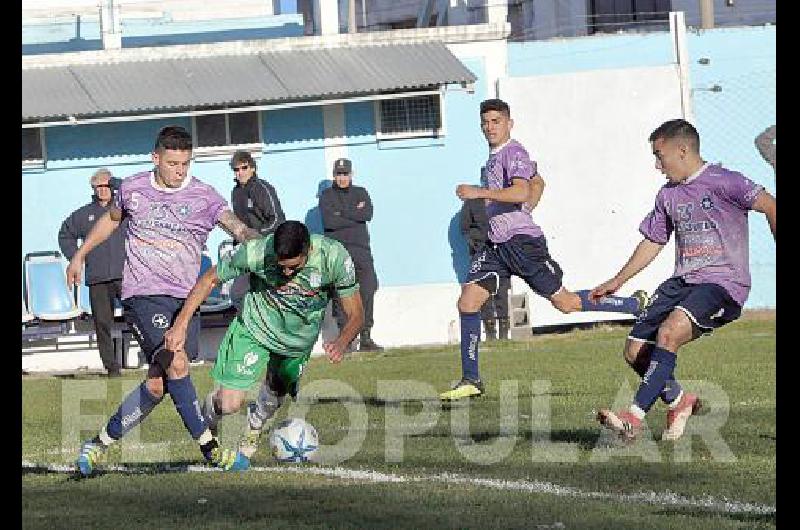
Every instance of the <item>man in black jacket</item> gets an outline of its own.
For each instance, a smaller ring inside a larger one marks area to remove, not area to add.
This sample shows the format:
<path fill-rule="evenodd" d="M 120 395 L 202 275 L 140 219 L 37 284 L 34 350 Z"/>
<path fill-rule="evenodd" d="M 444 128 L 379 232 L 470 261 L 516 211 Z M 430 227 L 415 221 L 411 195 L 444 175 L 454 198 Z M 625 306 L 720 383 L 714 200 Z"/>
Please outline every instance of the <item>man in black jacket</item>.
<path fill-rule="evenodd" d="M 110 378 L 120 375 L 120 364 L 115 355 L 111 333 L 114 316 L 114 300 L 120 298 L 123 265 L 125 257 L 124 238 L 126 220 L 124 220 L 108 239 L 95 248 L 87 255 L 85 280 L 89 290 L 91 309 L 95 327 L 99 352 L 104 366 Z M 103 216 L 112 204 L 113 194 L 118 186 L 118 179 L 112 178 L 111 172 L 105 168 L 101 168 L 92 175 L 90 182 L 94 192 L 90 203 L 73 212 L 61 225 L 58 235 L 59 247 L 66 258 L 71 261 L 78 248 L 78 240 L 84 240 L 96 221 Z"/>
<path fill-rule="evenodd" d="M 509 326 L 508 305 L 508 294 L 510 287 L 510 278 L 500 277 L 497 292 L 487 299 L 481 308 L 481 318 L 483 322 L 487 341 L 497 340 L 499 327 L 499 339 L 508 339 Z M 469 199 L 464 202 L 461 211 L 461 231 L 467 241 L 471 260 L 474 256 L 487 242 L 489 225 L 485 207 L 485 201 L 481 199 Z"/>
<path fill-rule="evenodd" d="M 285 216 L 275 189 L 272 185 L 256 175 L 256 163 L 249 151 L 239 150 L 233 154 L 230 165 L 234 173 L 235 185 L 231 193 L 231 204 L 235 215 L 249 227 L 258 231 L 264 236 L 274 233 L 278 225 L 285 221 Z M 243 275 L 234 280 L 230 293 L 232 302 L 237 309 L 241 309 L 241 302 L 244 295 L 249 289 L 249 275 Z"/>
<path fill-rule="evenodd" d="M 373 208 L 369 194 L 365 188 L 352 185 L 352 162 L 348 159 L 342 158 L 335 161 L 333 170 L 334 184 L 320 195 L 319 204 L 325 235 L 341 242 L 349 253 L 354 263 L 364 310 L 364 327 L 361 332 L 359 351 L 379 351 L 383 349 L 371 339 L 371 329 L 373 325 L 373 299 L 378 286 L 378 280 L 374 268 L 366 222 L 372 220 Z M 333 298 L 333 312 L 340 329 L 345 325 L 346 317 L 338 300 Z"/>

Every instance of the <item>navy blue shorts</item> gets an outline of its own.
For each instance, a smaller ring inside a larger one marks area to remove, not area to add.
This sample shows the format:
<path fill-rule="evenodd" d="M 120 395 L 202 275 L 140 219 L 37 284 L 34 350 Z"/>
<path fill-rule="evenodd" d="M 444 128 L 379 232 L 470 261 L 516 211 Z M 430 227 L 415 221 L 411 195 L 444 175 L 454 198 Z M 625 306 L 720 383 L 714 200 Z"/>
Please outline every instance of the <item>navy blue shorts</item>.
<path fill-rule="evenodd" d="M 148 364 L 153 364 L 153 355 L 162 348 L 165 333 L 169 329 L 184 303 L 184 300 L 168 296 L 133 296 L 122 301 L 124 312 L 124 317 L 140 346 Z M 189 323 L 185 345 L 185 351 L 190 359 L 196 358 L 199 352 L 200 319 L 199 313 L 195 313 Z"/>
<path fill-rule="evenodd" d="M 706 334 L 739 318 L 742 308 L 723 287 L 711 283 L 689 284 L 681 277 L 672 277 L 661 284 L 651 298 L 649 304 L 637 320 L 628 337 L 645 342 L 656 342 L 658 329 L 674 309 L 682 310 L 691 320 L 696 331 Z"/>
<path fill-rule="evenodd" d="M 467 283 L 475 283 L 488 278 L 494 279 L 494 289 L 492 294 L 496 293 L 500 277 L 508 278 L 512 275 L 518 276 L 526 282 L 534 292 L 548 299 L 561 288 L 563 273 L 559 265 L 549 255 L 545 238 L 541 236 L 536 238 L 526 235 L 519 234 L 514 236 L 506 242 L 497 244 L 489 242 L 480 250 L 475 253 L 467 279 Z"/>

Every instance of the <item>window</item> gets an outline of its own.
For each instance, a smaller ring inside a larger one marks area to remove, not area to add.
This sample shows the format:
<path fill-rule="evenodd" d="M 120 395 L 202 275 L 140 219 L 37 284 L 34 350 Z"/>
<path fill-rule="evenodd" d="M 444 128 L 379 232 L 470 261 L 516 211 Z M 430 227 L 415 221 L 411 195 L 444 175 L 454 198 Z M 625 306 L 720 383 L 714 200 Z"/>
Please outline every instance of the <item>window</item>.
<path fill-rule="evenodd" d="M 40 167 L 44 165 L 44 129 L 40 127 L 34 128 L 22 128 L 22 167 Z"/>
<path fill-rule="evenodd" d="M 442 129 L 441 94 L 436 94 L 382 100 L 376 101 L 377 133 L 378 139 L 416 137 L 437 137 L 442 135 Z"/>
<path fill-rule="evenodd" d="M 201 115 L 195 116 L 193 120 L 194 128 L 195 148 L 200 154 L 207 153 L 217 153 L 222 152 L 226 153 L 239 146 L 251 146 L 262 143 L 261 135 L 260 112 L 244 112 Z"/>
<path fill-rule="evenodd" d="M 591 0 L 590 33 L 602 33 L 617 32 L 623 30 L 645 30 L 655 27 L 663 26 L 668 20 L 669 13 L 672 9 L 671 0 Z"/>

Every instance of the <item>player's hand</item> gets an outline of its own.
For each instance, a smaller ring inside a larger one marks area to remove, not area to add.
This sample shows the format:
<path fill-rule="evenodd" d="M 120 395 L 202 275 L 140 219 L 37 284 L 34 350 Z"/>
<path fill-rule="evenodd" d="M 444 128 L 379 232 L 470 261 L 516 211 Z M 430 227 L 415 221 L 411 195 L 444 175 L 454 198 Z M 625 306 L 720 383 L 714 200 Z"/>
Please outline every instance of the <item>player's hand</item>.
<path fill-rule="evenodd" d="M 174 325 L 164 334 L 164 347 L 173 352 L 183 351 L 186 339 L 187 331 L 185 326 L 178 325 Z"/>
<path fill-rule="evenodd" d="M 330 343 L 323 343 L 323 349 L 328 356 L 330 362 L 335 364 L 341 362 L 346 346 L 340 344 L 339 341 L 330 342 Z"/>
<path fill-rule="evenodd" d="M 464 184 L 459 184 L 456 189 L 456 194 L 460 199 L 464 200 L 480 198 L 479 194 L 482 188 L 475 186 Z"/>
<path fill-rule="evenodd" d="M 596 302 L 600 299 L 608 295 L 614 294 L 621 286 L 622 282 L 614 278 L 599 285 L 592 290 L 589 294 L 589 298 L 592 302 Z"/>
<path fill-rule="evenodd" d="M 66 279 L 68 287 L 71 288 L 81 282 L 81 278 L 83 266 L 83 260 L 76 254 L 70 262 L 66 270 Z"/>

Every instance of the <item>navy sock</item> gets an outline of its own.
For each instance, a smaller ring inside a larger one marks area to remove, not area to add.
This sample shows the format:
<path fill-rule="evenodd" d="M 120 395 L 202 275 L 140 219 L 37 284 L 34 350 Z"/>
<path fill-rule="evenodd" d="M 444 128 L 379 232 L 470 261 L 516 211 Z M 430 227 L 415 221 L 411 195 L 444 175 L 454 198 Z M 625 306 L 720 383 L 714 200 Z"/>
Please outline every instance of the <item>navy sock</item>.
<path fill-rule="evenodd" d="M 634 398 L 634 402 L 642 411 L 647 412 L 665 388 L 667 381 L 672 379 L 677 357 L 675 353 L 671 352 L 660 347 L 655 347 L 652 352 L 650 364 L 644 376 L 637 392 Z"/>
<path fill-rule="evenodd" d="M 480 336 L 480 329 L 481 321 L 479 312 L 471 313 L 464 313 L 460 313 L 461 343 L 462 377 L 477 381 L 480 379 L 478 361 L 478 347 Z"/>
<path fill-rule="evenodd" d="M 671 374 L 669 379 L 666 382 L 664 390 L 660 394 L 661 400 L 668 404 L 673 402 L 680 394 L 682 390 L 682 387 L 678 381 L 674 378 L 674 374 Z M 639 357 L 635 363 L 631 364 L 629 363 L 631 367 L 640 377 L 644 377 L 649 365 L 647 359 L 643 357 Z M 645 362 L 638 362 L 641 360 L 645 360 Z"/>
<path fill-rule="evenodd" d="M 145 381 L 127 395 L 115 413 L 109 420 L 106 427 L 106 431 L 109 436 L 115 440 L 118 440 L 128 432 L 137 426 L 160 402 L 164 396 L 158 398 L 152 395 L 148 389 Z"/>
<path fill-rule="evenodd" d="M 206 431 L 207 427 L 201 413 L 200 407 L 195 388 L 189 375 L 179 379 L 167 379 L 167 389 L 175 405 L 177 411 L 191 435 L 196 440 Z"/>
<path fill-rule="evenodd" d="M 580 297 L 582 304 L 582 311 L 592 311 L 613 312 L 626 313 L 638 315 L 639 311 L 639 302 L 636 298 L 630 297 L 608 296 L 602 297 L 596 302 L 591 301 L 589 297 L 590 290 L 580 290 L 575 292 Z"/>
<path fill-rule="evenodd" d="M 682 391 L 682 387 L 678 381 L 674 377 L 674 375 L 670 375 L 672 376 L 666 381 L 665 387 L 661 393 L 660 392 L 660 397 L 665 403 L 670 404 L 676 400 Z"/>

